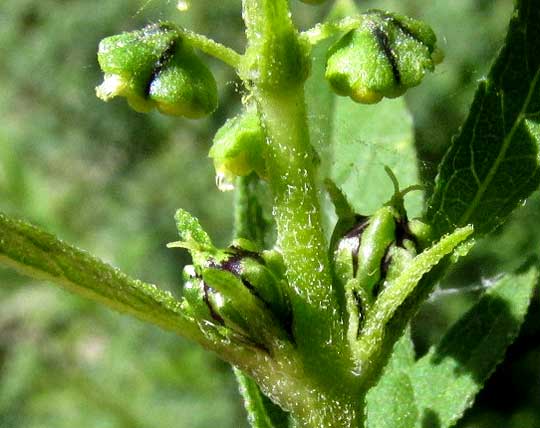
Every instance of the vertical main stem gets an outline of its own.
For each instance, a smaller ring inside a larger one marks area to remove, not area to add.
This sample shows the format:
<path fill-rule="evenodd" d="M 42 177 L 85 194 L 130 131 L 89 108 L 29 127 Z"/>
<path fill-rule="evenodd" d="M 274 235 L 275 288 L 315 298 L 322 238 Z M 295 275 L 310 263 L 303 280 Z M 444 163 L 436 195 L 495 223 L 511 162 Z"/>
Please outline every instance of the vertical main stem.
<path fill-rule="evenodd" d="M 362 398 L 352 371 L 352 365 L 337 297 L 332 281 L 326 243 L 322 225 L 318 191 L 315 182 L 316 155 L 310 143 L 305 104 L 304 85 L 310 67 L 308 47 L 304 46 L 291 20 L 288 0 L 243 0 L 243 16 L 247 29 L 248 45 L 238 72 L 257 103 L 258 111 L 267 136 L 265 151 L 267 177 L 273 196 L 273 212 L 277 227 L 278 241 L 287 268 L 288 292 L 292 306 L 292 325 L 298 369 L 281 385 L 293 389 L 283 404 L 290 409 L 302 427 L 354 428 L 363 426 Z"/>
<path fill-rule="evenodd" d="M 258 98 L 261 114 L 269 137 L 266 151 L 269 180 L 274 200 L 274 215 L 278 231 L 278 245 L 282 250 L 287 269 L 287 275 L 293 296 L 295 336 L 299 346 L 320 363 L 325 354 L 332 358 L 337 344 L 334 336 L 339 329 L 339 314 L 329 272 L 326 246 L 321 223 L 321 217 L 314 177 L 314 156 L 309 142 L 302 89 L 297 89 L 286 94 L 263 92 Z"/>
<path fill-rule="evenodd" d="M 343 337 L 339 307 L 332 284 L 317 192 L 314 176 L 316 158 L 309 141 L 303 86 L 309 67 L 306 51 L 299 40 L 298 33 L 291 20 L 288 0 L 243 0 L 243 13 L 247 28 L 248 45 L 240 73 L 247 85 L 252 89 L 267 136 L 266 159 L 268 179 L 274 197 L 274 212 L 278 233 L 278 244 L 282 251 L 286 265 L 293 310 L 293 329 L 298 348 L 306 364 L 306 371 L 321 374 L 345 365 L 342 350 Z"/>

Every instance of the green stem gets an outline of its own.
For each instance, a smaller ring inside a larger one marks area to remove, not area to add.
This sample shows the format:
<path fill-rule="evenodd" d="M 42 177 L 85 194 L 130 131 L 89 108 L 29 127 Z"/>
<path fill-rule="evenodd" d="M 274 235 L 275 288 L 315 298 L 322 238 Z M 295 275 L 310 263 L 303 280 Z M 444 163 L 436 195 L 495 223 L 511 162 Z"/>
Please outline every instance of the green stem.
<path fill-rule="evenodd" d="M 266 158 L 269 184 L 273 194 L 274 212 L 278 233 L 278 245 L 282 251 L 286 265 L 294 316 L 294 331 L 299 351 L 303 354 L 308 366 L 316 372 L 324 372 L 320 363 L 326 358 L 327 368 L 335 367 L 342 338 L 340 315 L 329 272 L 326 245 L 321 224 L 321 217 L 314 177 L 315 154 L 310 144 L 302 80 L 297 77 L 291 80 L 290 70 L 304 62 L 300 56 L 305 54 L 298 41 L 298 34 L 291 21 L 287 0 L 244 0 L 244 18 L 246 22 L 248 42 L 243 75 L 251 86 L 267 135 Z M 296 69 L 296 75 L 302 75 L 304 71 Z"/>
<path fill-rule="evenodd" d="M 229 65 L 234 69 L 238 69 L 242 58 L 242 55 L 230 48 L 202 35 L 180 27 L 180 32 L 183 38 L 192 46 L 207 54 L 216 58 Z"/>
<path fill-rule="evenodd" d="M 36 279 L 50 281 L 74 293 L 105 305 L 115 310 L 126 313 L 197 342 L 206 348 L 214 351 L 226 360 L 238 365 L 247 364 L 264 364 L 255 358 L 252 350 L 241 346 L 232 346 L 228 340 L 212 340 L 204 334 L 196 323 L 182 312 L 180 303 L 169 293 L 160 289 L 154 285 L 133 279 L 116 269 L 83 251 L 64 242 L 28 223 L 11 219 L 0 213 L 0 265 L 10 266 L 23 274 Z"/>
<path fill-rule="evenodd" d="M 247 30 L 248 46 L 239 72 L 256 101 L 261 120 L 267 135 L 265 154 L 268 181 L 273 197 L 273 211 L 278 233 L 277 246 L 281 249 L 287 269 L 288 291 L 293 311 L 293 333 L 298 361 L 302 372 L 291 375 L 287 382 L 295 390 L 283 404 L 290 410 L 303 427 L 361 427 L 363 414 L 360 395 L 352 371 L 351 361 L 346 342 L 339 304 L 331 278 L 315 177 L 316 154 L 310 144 L 303 85 L 308 74 L 309 64 L 307 60 L 309 50 L 301 40 L 291 21 L 288 0 L 243 0 L 243 9 Z"/>
<path fill-rule="evenodd" d="M 362 17 L 353 17 L 349 16 L 339 20 L 328 21 L 319 23 L 312 28 L 301 33 L 300 37 L 311 45 L 315 45 L 326 39 L 327 39 L 336 35 L 346 33 L 358 27 L 362 21 Z"/>

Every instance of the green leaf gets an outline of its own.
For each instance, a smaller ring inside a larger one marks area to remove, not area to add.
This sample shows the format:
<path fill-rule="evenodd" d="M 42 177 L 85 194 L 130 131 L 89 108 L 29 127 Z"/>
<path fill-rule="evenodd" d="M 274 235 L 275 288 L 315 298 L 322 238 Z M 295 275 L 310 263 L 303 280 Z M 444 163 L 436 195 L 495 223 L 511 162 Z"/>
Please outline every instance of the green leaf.
<path fill-rule="evenodd" d="M 391 100 L 385 100 L 375 105 L 360 105 L 347 98 L 335 95 L 324 77 L 327 51 L 333 41 L 329 40 L 321 43 L 313 49 L 313 63 L 311 75 L 306 84 L 306 96 L 311 140 L 320 157 L 322 179 L 329 178 L 342 190 L 357 213 L 366 215 L 372 213 L 391 198 L 394 191 L 392 183 L 384 170 L 384 166 L 389 166 L 396 175 L 402 188 L 419 183 L 416 153 L 414 145 L 412 119 L 402 98 Z M 414 217 L 421 214 L 423 200 L 421 192 L 415 192 L 407 197 L 406 204 L 409 214 Z M 334 19 L 345 13 L 351 15 L 355 12 L 347 2 L 336 2 L 336 9 L 329 15 Z"/>
<path fill-rule="evenodd" d="M 209 248 L 213 247 L 211 240 L 207 233 L 202 228 L 198 220 L 185 210 L 178 209 L 175 215 L 175 220 L 179 234 L 182 240 L 188 243 L 191 242 L 198 244 L 203 248 Z"/>
<path fill-rule="evenodd" d="M 128 313 L 140 319 L 195 340 L 206 342 L 196 325 L 183 316 L 180 310 L 180 303 L 169 293 L 159 289 L 154 285 L 132 279 L 118 270 L 86 253 L 57 239 L 52 235 L 24 222 L 11 219 L 0 213 L 0 263 L 10 266 L 24 274 L 34 278 L 48 280 L 82 296 L 101 303 L 121 312 Z"/>
<path fill-rule="evenodd" d="M 384 170 L 384 166 L 390 167 L 398 179 L 402 188 L 419 183 L 416 155 L 413 141 L 412 120 L 403 99 L 385 100 L 376 105 L 360 106 L 343 97 L 335 100 L 333 112 L 332 143 L 334 150 L 333 163 L 330 174 L 334 182 L 342 189 L 357 212 L 369 215 L 391 198 L 394 190 L 391 182 Z M 408 211 L 412 217 L 421 214 L 422 199 L 421 192 L 414 192 L 406 200 Z"/>
<path fill-rule="evenodd" d="M 422 428 L 444 428 L 452 426 L 472 404 L 475 396 L 497 365 L 503 359 L 506 349 L 515 339 L 526 314 L 533 291 L 538 281 L 538 270 L 534 266 L 525 272 L 505 276 L 489 289 L 474 307 L 459 320 L 448 332 L 439 344 L 431 349 L 428 354 L 419 360 L 412 369 L 410 373 L 421 418 Z"/>
<path fill-rule="evenodd" d="M 368 393 L 369 407 L 367 418 L 367 426 L 370 428 L 410 428 L 414 426 L 418 418 L 418 411 L 415 404 L 414 397 L 414 391 L 409 376 L 403 372 L 392 372 L 381 380 L 376 390 L 369 394 Z"/>
<path fill-rule="evenodd" d="M 248 416 L 248 420 L 253 428 L 286 428 L 290 427 L 288 415 L 282 409 L 267 398 L 260 390 L 254 380 L 247 376 L 237 369 L 235 369 L 235 374 L 240 388 L 240 392 L 244 399 L 244 403 Z"/>
<path fill-rule="evenodd" d="M 532 0 L 519 0 L 510 24 L 505 44 L 486 79 L 480 83 L 468 117 L 459 135 L 455 138 L 440 167 L 434 193 L 429 203 L 427 215 L 440 235 L 458 226 L 474 223 L 476 233 L 483 234 L 491 231 L 505 221 L 511 211 L 515 208 L 537 188 L 540 182 L 540 55 L 540 9 L 537 2 Z"/>
<path fill-rule="evenodd" d="M 418 419 L 418 410 L 415 403 L 414 392 L 409 374 L 409 370 L 414 363 L 415 355 L 409 329 L 407 330 L 400 340 L 395 344 L 392 355 L 378 384 L 370 390 L 366 397 L 367 411 L 367 428 L 412 428 Z"/>

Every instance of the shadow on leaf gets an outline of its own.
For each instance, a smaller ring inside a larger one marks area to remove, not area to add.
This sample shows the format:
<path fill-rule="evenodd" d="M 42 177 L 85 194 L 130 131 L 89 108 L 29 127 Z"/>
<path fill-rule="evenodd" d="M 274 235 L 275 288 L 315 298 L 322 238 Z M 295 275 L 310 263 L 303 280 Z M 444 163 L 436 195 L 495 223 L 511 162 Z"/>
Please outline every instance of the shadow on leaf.
<path fill-rule="evenodd" d="M 436 412 L 430 409 L 426 409 L 423 414 L 422 417 L 422 428 L 441 428 L 441 424 L 440 419 Z"/>

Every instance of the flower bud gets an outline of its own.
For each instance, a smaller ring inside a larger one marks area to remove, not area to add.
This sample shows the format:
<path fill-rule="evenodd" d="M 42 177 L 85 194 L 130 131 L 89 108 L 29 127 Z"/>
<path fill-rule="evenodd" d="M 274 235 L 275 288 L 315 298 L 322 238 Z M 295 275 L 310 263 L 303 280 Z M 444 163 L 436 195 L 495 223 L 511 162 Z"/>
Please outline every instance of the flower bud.
<path fill-rule="evenodd" d="M 228 334 L 232 332 L 243 341 L 260 346 L 270 343 L 272 334 L 285 338 L 289 338 L 291 323 L 289 300 L 285 294 L 284 264 L 281 255 L 276 251 L 258 252 L 256 246 L 248 240 L 242 239 L 234 241 L 233 245 L 226 249 L 215 248 L 208 235 L 199 224 L 198 220 L 185 211 L 178 210 L 175 217 L 182 241 L 169 244 L 168 247 L 179 247 L 188 249 L 193 259 L 193 266 L 189 266 L 184 269 L 184 294 L 183 307 L 187 313 L 200 323 L 206 323 L 218 328 L 221 334 Z"/>
<path fill-rule="evenodd" d="M 287 324 L 290 313 L 289 301 L 284 292 L 284 270 L 280 266 L 276 268 L 279 263 L 276 258 L 282 256 L 276 251 L 268 251 L 261 254 L 238 247 L 231 247 L 226 251 L 231 255 L 219 264 L 210 263 L 212 267 L 232 273 L 239 279 L 245 287 L 275 315 L 277 319 Z M 281 265 L 284 263 L 281 258 Z"/>
<path fill-rule="evenodd" d="M 260 303 L 254 298 L 237 277 L 229 272 L 212 268 L 203 268 L 199 274 L 196 267 L 189 265 L 184 268 L 184 281 L 182 309 L 186 315 L 190 316 L 204 328 L 210 326 L 216 329 L 219 334 L 255 346 L 264 347 L 263 343 L 268 339 L 264 330 L 264 321 L 268 322 L 268 315 Z"/>
<path fill-rule="evenodd" d="M 202 276 L 197 274 L 194 265 L 186 265 L 183 271 L 183 275 L 184 283 L 182 297 L 182 310 L 188 315 L 199 322 L 205 322 L 216 325 L 224 325 L 224 320 L 214 309 L 210 303 L 210 293 L 212 292 L 209 286 L 204 283 Z"/>
<path fill-rule="evenodd" d="M 326 77 L 337 94 L 350 97 L 356 102 L 369 104 L 378 102 L 384 97 L 393 98 L 402 95 L 408 88 L 418 85 L 428 71 L 433 71 L 435 62 L 435 50 L 436 36 L 427 24 L 401 15 L 375 10 L 363 14 L 360 26 L 348 33 L 329 49 L 327 62 Z"/>
<path fill-rule="evenodd" d="M 355 341 L 361 329 L 365 318 L 384 289 L 391 286 L 392 281 L 400 276 L 416 256 L 416 240 L 409 230 L 407 218 L 401 206 L 385 205 L 369 217 L 356 216 L 358 221 L 343 237 L 338 243 L 334 255 L 334 270 L 335 278 L 344 289 L 348 316 L 348 339 Z"/>
<path fill-rule="evenodd" d="M 351 279 L 355 278 L 356 287 L 364 290 L 368 296 L 373 296 L 373 291 L 381 279 L 381 268 L 386 253 L 391 243 L 395 241 L 396 222 L 394 210 L 390 207 L 385 206 L 380 209 L 372 216 L 368 218 L 364 218 L 347 233 L 339 243 L 334 258 L 336 276 L 345 284 Z"/>
<path fill-rule="evenodd" d="M 106 101 L 117 96 L 125 96 L 129 104 L 135 111 L 146 112 L 156 108 L 164 114 L 197 118 L 210 114 L 217 106 L 217 86 L 213 76 L 191 47 L 182 39 L 178 30 L 170 23 L 151 24 L 141 30 L 126 33 L 106 38 L 99 43 L 98 61 L 105 75 L 103 83 L 95 89 L 98 97 Z"/>
<path fill-rule="evenodd" d="M 264 155 L 266 135 L 260 123 L 257 113 L 255 109 L 250 109 L 235 117 L 227 121 L 218 131 L 215 136 L 213 145 L 209 153 L 209 157 L 213 159 L 218 181 L 223 180 L 222 183 L 231 183 L 236 176 L 246 176 L 255 171 L 261 177 L 266 176 Z M 224 191 L 230 188 L 226 186 L 222 186 Z"/>

